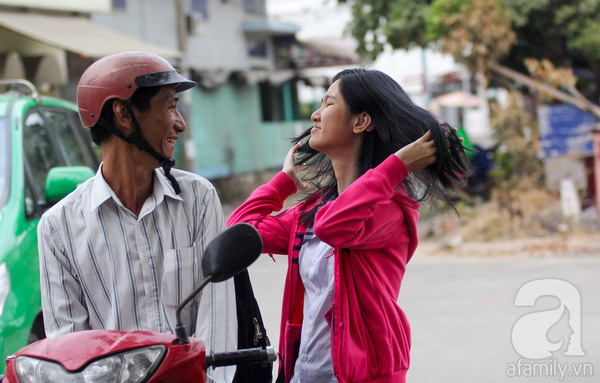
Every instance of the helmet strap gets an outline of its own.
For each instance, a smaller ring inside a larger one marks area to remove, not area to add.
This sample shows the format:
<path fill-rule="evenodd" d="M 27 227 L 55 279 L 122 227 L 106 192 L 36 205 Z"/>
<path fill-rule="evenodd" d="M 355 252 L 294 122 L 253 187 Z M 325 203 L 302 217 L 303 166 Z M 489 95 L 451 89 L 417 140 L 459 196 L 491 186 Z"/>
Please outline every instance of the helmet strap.
<path fill-rule="evenodd" d="M 136 146 L 140 150 L 145 151 L 158 160 L 160 165 L 163 169 L 167 178 L 171 183 L 176 194 L 181 194 L 181 189 L 175 178 L 170 172 L 175 163 L 174 157 L 164 157 L 151 146 L 142 135 L 140 127 L 132 108 L 130 99 L 126 101 L 126 107 L 134 126 L 135 131 L 128 136 L 126 136 L 121 130 L 117 128 L 111 123 L 101 117 L 98 120 L 101 126 L 125 141 Z"/>

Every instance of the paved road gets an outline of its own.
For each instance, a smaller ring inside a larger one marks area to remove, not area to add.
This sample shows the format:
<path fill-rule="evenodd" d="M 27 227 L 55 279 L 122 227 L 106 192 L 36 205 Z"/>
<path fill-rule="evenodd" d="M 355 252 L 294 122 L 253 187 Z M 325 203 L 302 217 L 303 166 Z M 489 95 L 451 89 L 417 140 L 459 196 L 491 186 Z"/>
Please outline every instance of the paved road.
<path fill-rule="evenodd" d="M 408 382 L 462 383 L 469 382 L 525 382 L 529 383 L 548 382 L 600 382 L 600 256 L 560 256 L 548 258 L 499 257 L 488 258 L 426 257 L 416 256 L 408 267 L 399 302 L 409 318 L 412 328 L 411 366 L 408 376 Z M 559 298 L 544 295 L 530 307 L 516 307 L 514 303 L 517 292 L 525 283 L 542 278 L 553 278 L 568 281 L 577 288 L 581 296 L 581 332 L 582 346 L 585 356 L 562 356 L 567 349 L 570 334 L 575 333 L 569 321 L 577 309 L 561 310 L 563 314 L 548 331 L 546 338 L 555 343 L 564 338 L 563 347 L 549 358 L 538 360 L 521 359 L 511 342 L 513 328 L 520 318 L 535 318 L 533 314 L 561 308 Z M 272 343 L 277 346 L 283 283 L 287 262 L 284 257 L 276 256 L 277 262 L 273 262 L 268 256 L 263 256 L 249 270 Z M 560 376 L 562 368 L 566 368 L 562 381 Z M 588 377 L 575 376 L 577 372 Z"/>

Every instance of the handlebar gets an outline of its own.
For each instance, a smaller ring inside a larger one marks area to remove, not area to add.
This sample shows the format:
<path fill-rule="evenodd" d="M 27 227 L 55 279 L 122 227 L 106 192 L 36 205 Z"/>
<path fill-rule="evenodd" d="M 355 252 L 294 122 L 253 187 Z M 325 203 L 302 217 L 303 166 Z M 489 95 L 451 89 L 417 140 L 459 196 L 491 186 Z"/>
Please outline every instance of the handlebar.
<path fill-rule="evenodd" d="M 274 347 L 268 346 L 265 348 L 253 348 L 229 352 L 217 353 L 205 356 L 205 367 L 217 367 L 231 365 L 244 364 L 270 363 L 277 360 L 277 353 Z"/>

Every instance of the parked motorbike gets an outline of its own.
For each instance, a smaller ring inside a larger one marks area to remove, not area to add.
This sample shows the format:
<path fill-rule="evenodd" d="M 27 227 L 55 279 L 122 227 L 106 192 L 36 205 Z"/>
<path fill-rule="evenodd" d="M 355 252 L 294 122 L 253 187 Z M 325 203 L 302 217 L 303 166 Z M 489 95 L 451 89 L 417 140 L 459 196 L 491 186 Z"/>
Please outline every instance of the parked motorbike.
<path fill-rule="evenodd" d="M 270 363 L 278 359 L 274 347 L 248 349 L 207 355 L 202 340 L 189 337 L 180 317 L 181 310 L 210 282 L 220 282 L 230 278 L 244 270 L 257 259 L 262 250 L 262 240 L 254 227 L 244 223 L 235 225 L 221 233 L 207 246 L 201 263 L 204 279 L 200 286 L 179 305 L 176 312 L 177 323 L 175 335 L 140 331 L 127 332 L 108 330 L 94 330 L 72 333 L 53 339 L 43 339 L 24 348 L 6 359 L 6 372 L 2 383 L 56 382 L 73 383 L 85 382 L 128 383 L 155 382 L 207 382 L 206 368 L 247 363 Z"/>

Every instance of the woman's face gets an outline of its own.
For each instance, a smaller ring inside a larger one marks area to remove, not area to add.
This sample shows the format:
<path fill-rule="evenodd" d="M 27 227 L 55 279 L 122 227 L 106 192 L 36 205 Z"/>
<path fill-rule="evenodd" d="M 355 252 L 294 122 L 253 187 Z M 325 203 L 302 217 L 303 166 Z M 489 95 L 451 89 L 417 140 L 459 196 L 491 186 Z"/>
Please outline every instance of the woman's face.
<path fill-rule="evenodd" d="M 312 114 L 311 119 L 314 123 L 309 141 L 309 145 L 314 149 L 324 153 L 331 157 L 332 155 L 354 153 L 352 149 L 356 149 L 358 144 L 360 144 L 360 135 L 353 133 L 353 124 L 356 122 L 340 92 L 340 80 L 336 80 L 328 89 L 323 98 L 321 107 Z"/>

